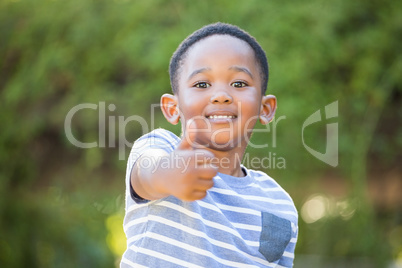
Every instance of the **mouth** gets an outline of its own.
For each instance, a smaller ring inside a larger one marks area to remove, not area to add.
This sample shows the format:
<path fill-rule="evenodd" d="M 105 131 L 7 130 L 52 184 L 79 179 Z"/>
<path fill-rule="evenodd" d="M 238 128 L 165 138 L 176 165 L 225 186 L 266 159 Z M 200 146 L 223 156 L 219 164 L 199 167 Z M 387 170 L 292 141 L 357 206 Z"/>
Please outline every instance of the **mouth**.
<path fill-rule="evenodd" d="M 213 111 L 215 112 L 208 113 L 206 116 L 207 119 L 217 123 L 224 123 L 232 120 L 237 119 L 237 115 L 232 112 L 228 111 Z"/>
<path fill-rule="evenodd" d="M 234 119 L 237 117 L 233 115 L 210 115 L 205 117 L 208 119 Z"/>

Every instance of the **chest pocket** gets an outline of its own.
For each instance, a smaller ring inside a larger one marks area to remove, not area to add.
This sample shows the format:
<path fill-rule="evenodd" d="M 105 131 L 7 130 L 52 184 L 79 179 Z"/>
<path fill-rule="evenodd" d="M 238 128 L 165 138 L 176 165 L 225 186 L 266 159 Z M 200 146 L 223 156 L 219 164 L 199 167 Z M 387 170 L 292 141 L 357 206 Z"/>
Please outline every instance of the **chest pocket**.
<path fill-rule="evenodd" d="M 270 213 L 262 212 L 262 229 L 260 239 L 260 243 L 259 252 L 270 262 L 278 260 L 283 254 L 286 248 L 290 241 L 292 232 L 291 225 L 290 221 L 276 216 Z"/>

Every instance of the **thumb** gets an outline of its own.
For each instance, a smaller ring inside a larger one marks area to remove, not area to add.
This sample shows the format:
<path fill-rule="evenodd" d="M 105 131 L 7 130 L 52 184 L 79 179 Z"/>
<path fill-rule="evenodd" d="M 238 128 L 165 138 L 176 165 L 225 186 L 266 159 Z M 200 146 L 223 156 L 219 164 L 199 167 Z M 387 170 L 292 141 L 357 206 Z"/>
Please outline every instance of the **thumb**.
<path fill-rule="evenodd" d="M 178 146 L 177 149 L 184 150 L 191 150 L 198 147 L 198 142 L 197 144 L 196 139 L 198 128 L 197 130 L 197 125 L 194 119 L 192 118 L 187 121 L 183 131 L 182 137 L 181 141 Z"/>

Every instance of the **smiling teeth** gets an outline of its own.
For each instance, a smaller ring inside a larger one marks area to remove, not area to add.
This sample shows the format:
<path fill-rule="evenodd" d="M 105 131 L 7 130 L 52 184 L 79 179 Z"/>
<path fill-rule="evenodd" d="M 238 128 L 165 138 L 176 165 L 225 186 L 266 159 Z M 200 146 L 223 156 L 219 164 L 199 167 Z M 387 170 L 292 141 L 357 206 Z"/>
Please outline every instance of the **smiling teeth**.
<path fill-rule="evenodd" d="M 231 119 L 235 118 L 234 116 L 230 115 L 211 115 L 213 116 L 208 116 L 208 118 L 213 119 Z"/>

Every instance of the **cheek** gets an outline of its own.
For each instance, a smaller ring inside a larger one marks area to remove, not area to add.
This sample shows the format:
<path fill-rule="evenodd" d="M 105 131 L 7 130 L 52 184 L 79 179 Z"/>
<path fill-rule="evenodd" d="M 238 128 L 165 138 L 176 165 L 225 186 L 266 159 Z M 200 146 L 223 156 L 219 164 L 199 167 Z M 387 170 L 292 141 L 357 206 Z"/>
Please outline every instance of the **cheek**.
<path fill-rule="evenodd" d="M 183 94 L 179 99 L 179 108 L 182 114 L 182 116 L 185 115 L 185 118 L 191 118 L 196 115 L 200 115 L 202 112 L 202 106 L 203 100 L 198 95 L 198 97 L 193 94 Z"/>
<path fill-rule="evenodd" d="M 241 109 L 242 114 L 249 116 L 258 115 L 260 111 L 261 105 L 261 101 L 256 101 L 257 97 L 251 97 L 247 96 L 240 99 L 239 104 L 239 106 Z"/>
<path fill-rule="evenodd" d="M 255 98 L 249 101 L 246 99 L 243 100 L 241 106 L 241 113 L 242 117 L 241 121 L 245 128 L 249 129 L 254 127 L 254 126 L 258 120 L 260 111 L 260 107 L 261 105 L 260 103 L 255 101 Z"/>

